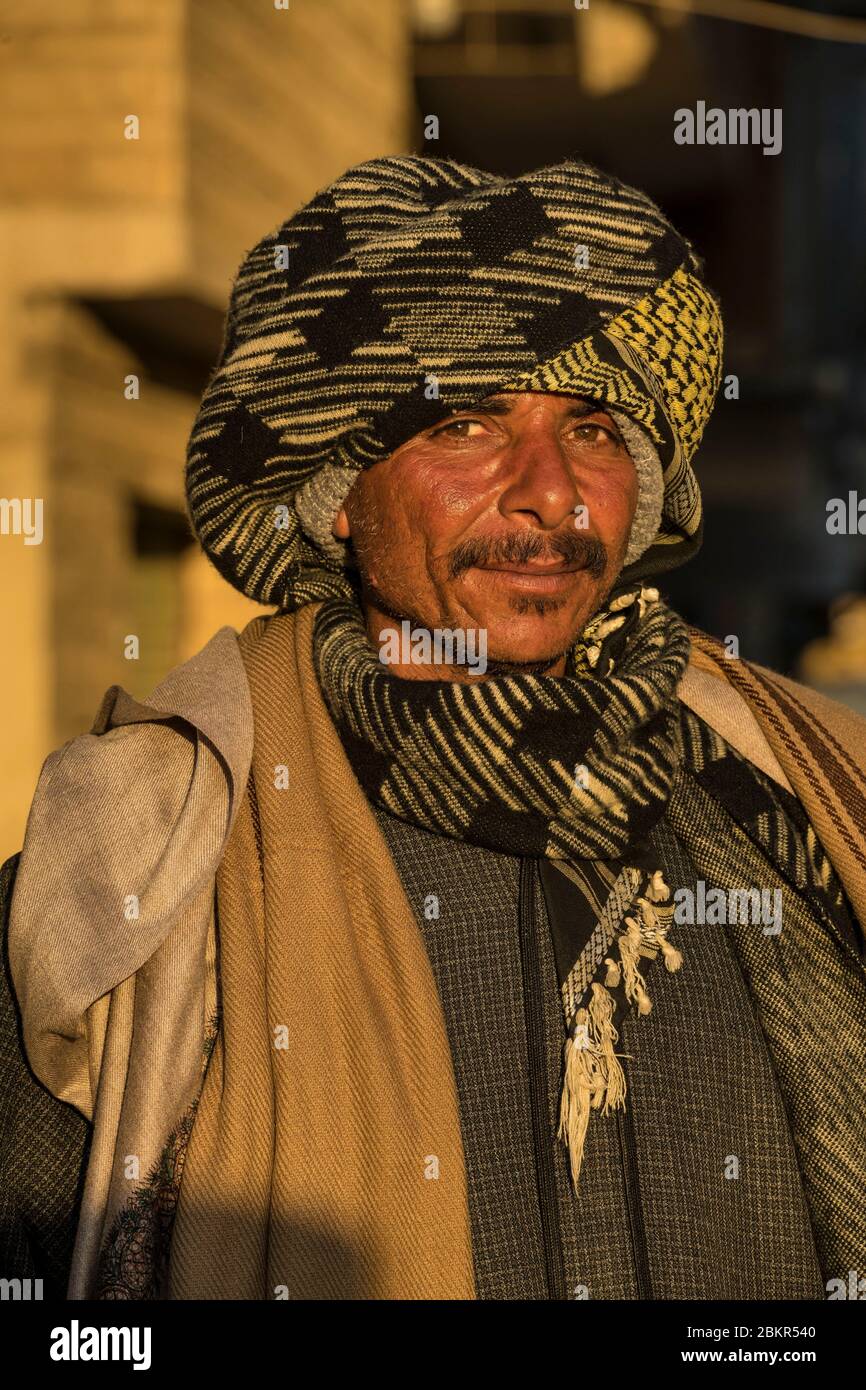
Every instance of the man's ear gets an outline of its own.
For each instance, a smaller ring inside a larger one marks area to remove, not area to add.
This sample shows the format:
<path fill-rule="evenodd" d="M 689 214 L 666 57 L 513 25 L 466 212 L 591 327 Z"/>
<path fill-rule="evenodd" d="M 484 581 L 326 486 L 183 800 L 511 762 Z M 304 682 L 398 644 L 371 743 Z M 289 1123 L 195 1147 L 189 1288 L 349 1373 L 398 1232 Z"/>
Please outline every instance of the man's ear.
<path fill-rule="evenodd" d="M 335 518 L 331 529 L 335 538 L 342 540 L 348 540 L 351 534 L 349 522 L 345 507 L 341 507 Z"/>

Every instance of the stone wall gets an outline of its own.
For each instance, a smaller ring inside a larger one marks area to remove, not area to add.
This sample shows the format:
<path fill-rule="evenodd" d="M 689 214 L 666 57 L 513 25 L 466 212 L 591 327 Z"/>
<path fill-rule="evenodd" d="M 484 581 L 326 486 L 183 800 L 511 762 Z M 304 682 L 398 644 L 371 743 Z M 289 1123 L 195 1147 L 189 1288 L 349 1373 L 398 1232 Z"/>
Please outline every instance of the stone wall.
<path fill-rule="evenodd" d="M 0 366 L 8 408 L 0 425 L 0 500 L 42 499 L 43 542 L 28 546 L 23 534 L 0 534 L 0 585 L 7 674 L 0 691 L 4 793 L 0 807 L 0 856 L 20 846 L 29 803 L 44 757 L 64 740 L 88 729 L 104 689 L 116 681 L 140 696 L 225 622 L 239 628 L 258 610 L 224 582 L 183 537 L 183 456 L 198 397 L 219 347 L 221 322 L 234 272 L 247 249 L 334 177 L 361 160 L 406 149 L 409 114 L 408 11 L 402 0 L 291 0 L 286 10 L 258 0 L 82 0 L 46 8 L 15 0 L 4 6 L 0 50 Z M 137 632 L 143 643 L 137 663 L 124 658 L 124 638 Z M 131 373 L 139 378 L 139 399 L 127 399 L 124 382 Z"/>

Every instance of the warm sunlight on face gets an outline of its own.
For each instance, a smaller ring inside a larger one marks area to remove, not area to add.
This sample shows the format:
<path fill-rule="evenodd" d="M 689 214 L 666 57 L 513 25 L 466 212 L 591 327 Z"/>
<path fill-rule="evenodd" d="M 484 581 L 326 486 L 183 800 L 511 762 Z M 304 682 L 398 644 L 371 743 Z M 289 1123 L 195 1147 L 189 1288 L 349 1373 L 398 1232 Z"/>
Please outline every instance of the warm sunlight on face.
<path fill-rule="evenodd" d="M 377 643 L 380 627 L 408 617 L 413 626 L 486 628 L 490 668 L 563 672 L 564 654 L 607 595 L 622 566 L 638 496 L 637 472 L 613 420 L 598 404 L 575 397 L 536 393 L 502 393 L 419 433 L 387 458 L 360 474 L 334 524 L 334 535 L 352 541 L 363 582 L 363 598 L 370 640 Z M 398 674 L 431 676 L 414 669 Z"/>

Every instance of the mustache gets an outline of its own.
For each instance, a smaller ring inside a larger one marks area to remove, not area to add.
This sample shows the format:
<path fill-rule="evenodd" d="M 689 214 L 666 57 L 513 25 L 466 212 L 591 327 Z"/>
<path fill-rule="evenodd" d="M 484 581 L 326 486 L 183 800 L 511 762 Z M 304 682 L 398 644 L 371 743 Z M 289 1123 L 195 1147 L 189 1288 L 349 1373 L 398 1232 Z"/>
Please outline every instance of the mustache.
<path fill-rule="evenodd" d="M 555 535 L 548 539 L 536 531 L 523 530 L 498 537 L 472 537 L 456 546 L 449 560 L 449 578 L 453 580 L 472 567 L 490 564 L 512 564 L 520 566 L 541 558 L 553 562 L 562 561 L 567 565 L 576 565 L 589 571 L 593 578 L 601 578 L 608 564 L 608 549 L 599 538 L 574 530 Z"/>

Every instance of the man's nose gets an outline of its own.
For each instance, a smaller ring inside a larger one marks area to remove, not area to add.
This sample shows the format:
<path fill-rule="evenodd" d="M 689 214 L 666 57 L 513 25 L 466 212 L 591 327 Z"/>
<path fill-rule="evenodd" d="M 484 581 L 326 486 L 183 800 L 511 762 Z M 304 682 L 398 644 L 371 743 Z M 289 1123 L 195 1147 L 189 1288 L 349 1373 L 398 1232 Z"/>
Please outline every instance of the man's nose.
<path fill-rule="evenodd" d="M 556 430 L 545 425 L 522 431 L 509 443 L 507 461 L 508 483 L 500 497 L 499 507 L 503 515 L 523 514 L 546 530 L 556 530 L 581 502 L 581 494 Z"/>

